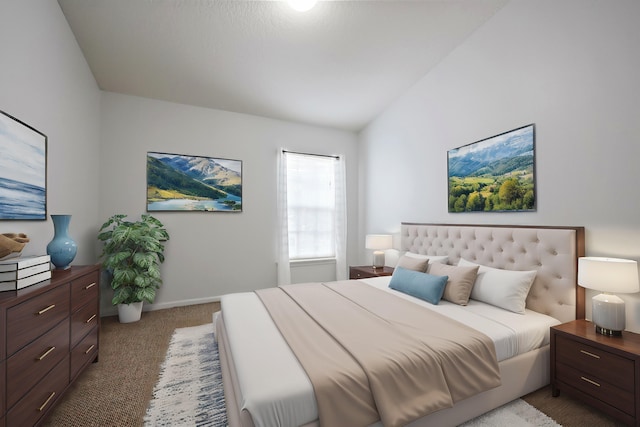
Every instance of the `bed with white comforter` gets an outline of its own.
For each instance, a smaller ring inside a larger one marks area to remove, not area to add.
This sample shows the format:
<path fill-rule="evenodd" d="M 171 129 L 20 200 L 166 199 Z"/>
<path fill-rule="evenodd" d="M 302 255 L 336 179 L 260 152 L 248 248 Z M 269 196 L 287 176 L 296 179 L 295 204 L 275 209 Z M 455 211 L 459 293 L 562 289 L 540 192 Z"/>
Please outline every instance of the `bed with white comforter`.
<path fill-rule="evenodd" d="M 456 425 L 545 385 L 549 382 L 548 342 L 550 326 L 575 318 L 584 312 L 575 310 L 582 298 L 575 283 L 577 259 L 583 252 L 583 229 L 578 227 L 560 228 L 461 226 L 422 224 L 402 224 L 403 249 L 419 254 L 448 256 L 448 263 L 455 265 L 462 258 L 484 265 L 507 270 L 537 270 L 535 280 L 528 294 L 526 310 L 521 314 L 473 299 L 465 306 L 442 300 L 436 305 L 389 288 L 390 277 L 363 279 L 363 283 L 455 320 L 480 332 L 490 338 L 493 343 L 501 377 L 501 385 L 455 403 L 454 407 L 427 414 L 409 425 Z M 227 295 L 222 298 L 222 311 L 215 316 L 216 334 L 219 343 L 230 426 L 302 426 L 321 425 L 313 384 L 257 294 L 249 292 Z"/>

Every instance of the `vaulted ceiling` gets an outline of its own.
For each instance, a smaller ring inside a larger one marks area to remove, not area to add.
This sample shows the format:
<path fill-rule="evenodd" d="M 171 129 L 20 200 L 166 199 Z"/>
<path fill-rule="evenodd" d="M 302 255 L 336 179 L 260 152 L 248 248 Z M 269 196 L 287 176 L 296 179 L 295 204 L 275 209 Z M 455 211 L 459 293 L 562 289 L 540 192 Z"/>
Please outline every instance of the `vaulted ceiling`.
<path fill-rule="evenodd" d="M 362 128 L 429 71 L 505 4 L 507 0 L 323 1 L 305 13 L 293 11 L 284 1 L 158 0 L 58 0 L 60 5 L 99 86 L 102 90 L 198 106 L 355 131 Z"/>

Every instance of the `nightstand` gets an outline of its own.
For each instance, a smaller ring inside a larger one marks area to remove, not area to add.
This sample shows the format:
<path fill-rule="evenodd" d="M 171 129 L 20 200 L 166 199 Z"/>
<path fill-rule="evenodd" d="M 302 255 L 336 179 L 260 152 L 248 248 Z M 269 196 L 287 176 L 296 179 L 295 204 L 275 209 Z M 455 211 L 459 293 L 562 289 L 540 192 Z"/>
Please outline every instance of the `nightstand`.
<path fill-rule="evenodd" d="M 350 266 L 349 279 L 359 279 L 376 277 L 385 276 L 389 276 L 393 274 L 394 268 L 390 267 L 381 267 L 375 268 L 372 266 Z"/>
<path fill-rule="evenodd" d="M 553 397 L 563 391 L 576 398 L 629 425 L 640 426 L 640 335 L 624 331 L 622 337 L 610 337 L 595 333 L 594 323 L 584 320 L 577 320 L 550 328 L 550 340 L 551 383 Z"/>

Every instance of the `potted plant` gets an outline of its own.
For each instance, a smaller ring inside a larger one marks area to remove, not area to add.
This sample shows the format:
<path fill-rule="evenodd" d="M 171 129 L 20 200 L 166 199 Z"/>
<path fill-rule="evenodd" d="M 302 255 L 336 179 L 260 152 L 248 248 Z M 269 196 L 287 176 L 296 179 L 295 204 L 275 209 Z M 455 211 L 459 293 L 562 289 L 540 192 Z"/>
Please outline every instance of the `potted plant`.
<path fill-rule="evenodd" d="M 142 214 L 140 220 L 133 222 L 125 220 L 126 215 L 116 214 L 109 218 L 101 227 L 97 238 L 104 243 L 103 250 L 100 256 L 103 260 L 103 267 L 110 275 L 110 283 L 114 293 L 111 304 L 118 306 L 119 319 L 122 324 L 140 320 L 143 302 L 153 303 L 157 290 L 162 282 L 160 272 L 159 265 L 164 262 L 164 246 L 163 242 L 169 240 L 169 235 L 164 226 L 159 220 L 148 214 Z"/>

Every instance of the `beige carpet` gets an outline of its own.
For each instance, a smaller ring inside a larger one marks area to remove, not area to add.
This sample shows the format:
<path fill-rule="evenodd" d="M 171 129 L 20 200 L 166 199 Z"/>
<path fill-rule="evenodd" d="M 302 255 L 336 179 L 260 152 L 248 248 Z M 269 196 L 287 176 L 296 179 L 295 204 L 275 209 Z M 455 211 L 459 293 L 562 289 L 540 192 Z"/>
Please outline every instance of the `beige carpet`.
<path fill-rule="evenodd" d="M 212 322 L 212 312 L 219 309 L 218 303 L 212 303 L 143 313 L 142 321 L 130 324 L 119 324 L 116 317 L 101 318 L 100 354 L 98 363 L 90 365 L 62 399 L 43 425 L 61 427 L 115 427 L 142 426 L 144 416 L 173 332 L 177 328 L 199 325 Z M 564 395 L 554 399 L 548 386 L 525 397 L 525 401 L 537 408 L 565 427 L 601 426 L 606 427 L 621 426 L 602 414 Z"/>

